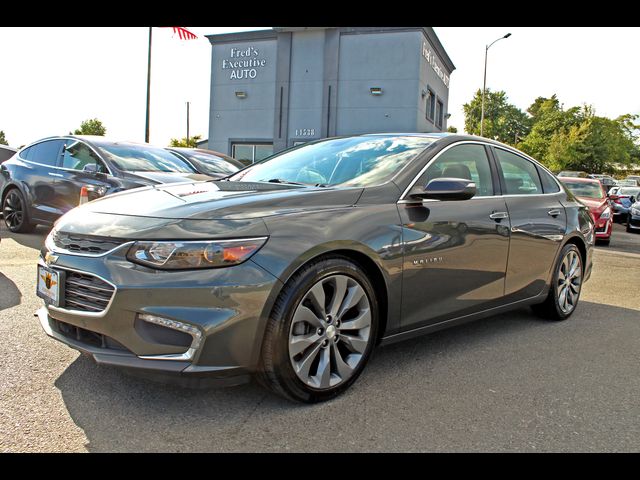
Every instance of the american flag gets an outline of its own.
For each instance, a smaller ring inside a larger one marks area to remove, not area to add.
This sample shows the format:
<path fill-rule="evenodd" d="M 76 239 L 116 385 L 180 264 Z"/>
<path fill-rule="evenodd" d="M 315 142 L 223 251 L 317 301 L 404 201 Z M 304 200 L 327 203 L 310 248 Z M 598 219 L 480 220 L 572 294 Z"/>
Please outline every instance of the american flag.
<path fill-rule="evenodd" d="M 177 34 L 181 40 L 189 40 L 196 39 L 197 35 L 187 30 L 186 28 L 182 27 L 161 27 L 164 28 L 172 28 L 175 36 L 175 34 Z"/>

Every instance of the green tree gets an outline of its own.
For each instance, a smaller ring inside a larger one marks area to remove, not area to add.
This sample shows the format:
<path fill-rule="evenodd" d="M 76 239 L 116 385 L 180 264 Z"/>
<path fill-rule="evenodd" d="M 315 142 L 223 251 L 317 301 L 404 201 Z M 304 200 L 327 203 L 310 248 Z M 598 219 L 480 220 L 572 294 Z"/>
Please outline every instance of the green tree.
<path fill-rule="evenodd" d="M 594 115 L 593 109 L 585 108 L 585 118 L 578 125 L 573 125 L 565 132 L 556 133 L 551 139 L 545 161 L 550 168 L 557 170 L 561 169 L 582 170 L 593 173 L 611 172 L 615 170 L 614 163 L 626 164 L 630 162 L 634 145 L 620 121 Z"/>
<path fill-rule="evenodd" d="M 104 136 L 106 133 L 106 129 L 103 125 L 101 121 L 96 118 L 82 121 L 80 128 L 75 130 L 72 134 L 79 135 L 91 135 Z"/>
<path fill-rule="evenodd" d="M 549 100 L 539 96 L 527 111 L 533 115 L 531 119 L 532 125 L 530 132 L 517 146 L 521 150 L 542 162 L 545 161 L 553 135 L 566 134 L 571 127 L 578 125 L 583 121 L 586 113 L 586 107 L 583 111 L 578 107 L 574 107 L 567 110 L 563 110 L 554 94 Z"/>
<path fill-rule="evenodd" d="M 8 145 L 8 143 L 5 137 L 5 135 L 4 131 L 0 131 L 0 144 L 4 145 Z"/>
<path fill-rule="evenodd" d="M 178 147 L 197 148 L 197 142 L 201 140 L 201 135 L 197 135 L 188 138 L 184 137 L 182 139 L 172 138 L 170 142 L 170 146 L 174 147 Z"/>
<path fill-rule="evenodd" d="M 542 97 L 537 97 L 531 106 L 526 110 L 531 116 L 534 122 L 535 122 L 542 109 L 542 111 L 551 110 L 560 110 L 561 107 L 555 93 L 550 98 Z"/>
<path fill-rule="evenodd" d="M 447 128 L 447 132 L 452 133 L 457 133 L 458 131 L 458 129 L 454 126 L 450 126 Z"/>
<path fill-rule="evenodd" d="M 530 132 L 531 122 L 527 114 L 508 102 L 507 96 L 504 91 L 493 92 L 487 88 L 485 96 L 484 136 L 512 145 L 516 144 Z M 470 134 L 479 135 L 480 131 L 482 104 L 482 90 L 479 89 L 469 103 L 463 105 L 465 117 L 465 131 Z"/>

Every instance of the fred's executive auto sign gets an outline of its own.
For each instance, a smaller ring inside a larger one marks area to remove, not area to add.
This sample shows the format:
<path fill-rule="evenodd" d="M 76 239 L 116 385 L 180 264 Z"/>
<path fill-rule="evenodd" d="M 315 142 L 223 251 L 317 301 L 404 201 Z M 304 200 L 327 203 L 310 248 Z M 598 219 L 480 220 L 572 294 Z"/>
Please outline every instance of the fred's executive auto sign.
<path fill-rule="evenodd" d="M 252 46 L 240 49 L 233 47 L 230 51 L 229 58 L 222 61 L 222 71 L 230 70 L 230 79 L 253 79 L 257 77 L 260 69 L 266 66 L 266 59 L 260 57 L 260 51 Z"/>

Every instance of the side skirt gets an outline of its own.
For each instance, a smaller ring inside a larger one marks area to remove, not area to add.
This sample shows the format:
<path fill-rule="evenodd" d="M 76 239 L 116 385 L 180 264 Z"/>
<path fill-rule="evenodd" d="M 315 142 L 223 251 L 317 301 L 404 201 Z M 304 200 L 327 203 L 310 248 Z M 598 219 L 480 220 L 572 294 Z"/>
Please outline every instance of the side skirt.
<path fill-rule="evenodd" d="M 520 307 L 537 304 L 543 302 L 548 295 L 549 289 L 545 288 L 541 294 L 533 297 L 490 309 L 484 311 L 450 319 L 434 324 L 421 327 L 408 331 L 399 333 L 382 338 L 379 345 L 386 345 L 416 337 L 451 327 L 460 325 L 477 320 L 507 312 Z"/>

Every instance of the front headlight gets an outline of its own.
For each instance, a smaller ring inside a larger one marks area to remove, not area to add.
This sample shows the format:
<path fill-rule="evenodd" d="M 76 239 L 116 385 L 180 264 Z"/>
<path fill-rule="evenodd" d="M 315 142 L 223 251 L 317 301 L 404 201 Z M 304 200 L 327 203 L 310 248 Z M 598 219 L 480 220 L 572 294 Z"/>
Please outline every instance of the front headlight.
<path fill-rule="evenodd" d="M 600 216 L 601 219 L 609 219 L 611 215 L 611 211 L 609 207 L 606 207 L 603 211 Z"/>
<path fill-rule="evenodd" d="M 636 216 L 640 216 L 640 209 L 636 208 L 631 208 L 630 211 L 632 215 Z"/>
<path fill-rule="evenodd" d="M 132 262 L 151 267 L 161 269 L 179 270 L 184 269 L 217 268 L 237 265 L 247 260 L 263 246 L 268 237 L 229 240 L 189 241 L 140 241 L 131 246 L 127 253 L 127 258 Z"/>

